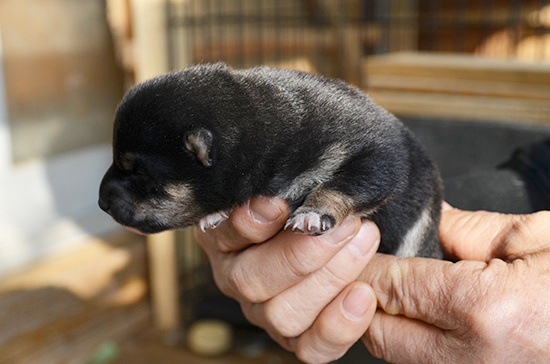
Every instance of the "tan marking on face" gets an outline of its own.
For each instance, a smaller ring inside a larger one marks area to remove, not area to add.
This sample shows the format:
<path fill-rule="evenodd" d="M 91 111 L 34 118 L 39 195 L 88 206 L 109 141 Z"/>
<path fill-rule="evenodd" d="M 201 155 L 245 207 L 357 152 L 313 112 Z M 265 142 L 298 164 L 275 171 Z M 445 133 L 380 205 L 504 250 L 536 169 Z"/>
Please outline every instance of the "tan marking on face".
<path fill-rule="evenodd" d="M 120 159 L 120 164 L 123 170 L 129 171 L 133 169 L 135 162 L 135 155 L 132 153 L 128 152 L 123 154 Z"/>
<path fill-rule="evenodd" d="M 173 201 L 179 201 L 184 202 L 193 200 L 193 196 L 192 189 L 190 184 L 185 183 L 183 184 L 174 184 L 168 185 L 164 188 L 166 193 L 168 194 Z"/>
<path fill-rule="evenodd" d="M 158 199 L 160 198 L 152 198 L 139 204 L 136 209 L 141 217 L 156 220 L 160 223 L 172 225 L 176 228 L 184 227 L 192 224 L 196 222 L 200 209 L 194 198 L 194 195 L 190 184 L 185 183 L 183 184 L 175 184 L 169 185 L 164 188 L 168 198 Z"/>

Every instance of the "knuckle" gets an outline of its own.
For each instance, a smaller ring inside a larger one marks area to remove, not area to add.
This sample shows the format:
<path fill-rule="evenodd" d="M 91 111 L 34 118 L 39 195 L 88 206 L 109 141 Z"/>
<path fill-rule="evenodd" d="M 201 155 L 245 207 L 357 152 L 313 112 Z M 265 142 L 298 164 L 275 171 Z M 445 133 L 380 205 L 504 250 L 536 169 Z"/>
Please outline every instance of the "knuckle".
<path fill-rule="evenodd" d="M 525 313 L 520 302 L 513 297 L 506 295 L 500 295 L 498 299 L 484 298 L 479 300 L 468 312 L 466 320 L 469 326 L 473 328 L 479 338 L 484 339 L 489 339 L 495 337 L 495 335 L 507 335 L 515 330 L 520 322 L 524 317 Z"/>
<path fill-rule="evenodd" d="M 490 343 L 486 342 L 494 333 L 493 331 L 494 325 L 491 323 L 494 322 L 495 318 L 490 316 L 492 309 L 488 309 L 487 305 L 483 308 L 484 304 L 480 302 L 478 306 L 472 307 L 466 315 L 465 320 L 467 327 L 471 329 L 468 331 L 475 334 L 473 340 L 485 342 L 483 346 L 487 346 Z"/>
<path fill-rule="evenodd" d="M 230 242 L 225 236 L 225 235 L 220 234 L 216 234 L 216 245 L 219 251 L 223 253 L 230 253 L 235 250 L 233 246 Z"/>
<path fill-rule="evenodd" d="M 394 315 L 402 313 L 404 305 L 406 305 L 405 300 L 407 297 L 404 290 L 406 286 L 403 284 L 404 270 L 407 269 L 403 267 L 405 260 L 396 260 L 388 265 L 386 278 L 387 276 L 389 288 L 385 291 L 389 293 L 385 296 L 384 309 L 387 313 Z"/>
<path fill-rule="evenodd" d="M 253 241 L 252 237 L 254 235 L 252 231 L 253 227 L 248 224 L 246 219 L 244 219 L 242 213 L 236 213 L 234 212 L 231 217 L 230 221 L 231 223 L 231 227 L 237 235 L 249 240 Z"/>
<path fill-rule="evenodd" d="M 310 348 L 306 347 L 303 345 L 298 345 L 298 346 L 295 352 L 296 357 L 302 362 L 307 363 L 316 364 L 314 363 L 327 362 L 330 360 L 321 360 L 321 359 L 318 354 L 313 352 Z"/>
<path fill-rule="evenodd" d="M 265 303 L 264 310 L 264 317 L 268 325 L 281 336 L 289 338 L 292 337 L 296 337 L 303 333 L 305 329 L 296 318 L 293 319 L 293 312 L 288 312 L 288 310 L 292 310 L 290 306 L 285 302 L 281 302 L 277 297 Z"/>
<path fill-rule="evenodd" d="M 286 250 L 283 256 L 284 261 L 289 269 L 295 276 L 300 277 L 304 277 L 310 274 L 318 269 L 318 260 L 314 258 L 315 254 L 311 254 L 311 251 L 307 252 L 299 248 L 304 246 L 305 248 L 306 244 L 293 244 L 290 248 Z"/>
<path fill-rule="evenodd" d="M 307 345 L 300 341 L 295 352 L 296 355 L 299 360 L 305 363 L 309 363 L 313 364 L 318 363 L 328 363 L 340 358 L 347 351 L 340 348 L 328 347 L 321 347 L 318 345 Z"/>
<path fill-rule="evenodd" d="M 213 275 L 214 281 L 216 285 L 223 294 L 229 297 L 235 297 L 235 293 L 231 286 L 225 278 L 225 276 L 218 274 L 219 273 L 215 270 L 214 269 Z"/>
<path fill-rule="evenodd" d="M 494 259 L 489 262 L 483 274 L 467 292 L 460 291 L 460 296 L 466 298 L 454 307 L 464 319 L 466 326 L 471 329 L 470 332 L 474 332 L 477 340 L 483 340 L 488 346 L 492 339 L 501 336 L 512 337 L 514 332 L 529 313 L 527 308 L 534 307 L 527 296 L 515 294 L 514 292 L 523 291 L 522 287 L 508 279 L 505 267 L 507 263 L 499 259 Z"/>
<path fill-rule="evenodd" d="M 454 293 L 453 284 L 443 273 L 445 268 L 436 268 L 440 270 L 435 272 L 428 261 L 415 261 L 414 259 L 407 258 L 393 260 L 388 266 L 385 272 L 387 287 L 384 287 L 387 294 L 381 298 L 381 304 L 385 312 L 392 315 L 404 314 L 427 315 L 435 308 L 445 304 Z M 437 290 L 438 294 L 434 295 L 433 290 Z M 450 278 L 454 275 L 449 274 Z"/>
<path fill-rule="evenodd" d="M 247 321 L 255 325 L 264 328 L 262 329 L 267 329 L 257 314 L 254 309 L 257 305 L 253 303 L 247 302 L 241 302 L 240 304 L 241 310 Z"/>
<path fill-rule="evenodd" d="M 381 330 L 372 328 L 372 324 L 368 330 L 363 337 L 363 342 L 366 347 L 371 354 L 372 355 L 377 358 L 382 359 L 386 351 L 386 347 L 384 338 L 382 334 Z"/>
<path fill-rule="evenodd" d="M 297 348 L 296 353 L 300 360 L 307 362 L 317 363 L 322 362 L 329 362 L 337 359 L 344 355 L 354 343 L 359 339 L 366 329 L 357 330 L 357 328 L 350 327 L 344 324 L 336 323 L 332 320 L 325 320 L 321 319 L 316 321 L 312 329 L 311 335 L 301 335 Z"/>
<path fill-rule="evenodd" d="M 355 271 L 348 266 L 346 267 L 334 267 L 330 265 L 326 265 L 320 270 L 325 273 L 323 276 L 326 277 L 326 282 L 321 286 L 328 290 L 334 287 L 341 289 L 343 288 L 356 279 Z"/>
<path fill-rule="evenodd" d="M 251 281 L 252 277 L 246 274 L 237 266 L 236 268 L 232 269 L 228 276 L 228 280 L 229 284 L 233 287 L 233 291 L 241 298 L 249 302 L 255 303 L 259 303 L 263 302 L 267 299 L 261 286 Z"/>
<path fill-rule="evenodd" d="M 359 335 L 356 327 L 351 326 L 338 322 L 334 322 L 334 320 L 321 320 L 316 320 L 315 330 L 316 328 L 319 343 L 324 347 L 336 349 L 341 348 L 347 348 L 357 341 Z M 365 328 L 361 331 L 364 332 Z"/>
<path fill-rule="evenodd" d="M 372 355 L 377 358 L 382 359 L 387 351 L 387 345 L 385 335 L 389 332 L 383 329 L 380 319 L 380 316 L 375 315 L 368 328 L 364 334 L 362 340 L 364 344 Z"/>

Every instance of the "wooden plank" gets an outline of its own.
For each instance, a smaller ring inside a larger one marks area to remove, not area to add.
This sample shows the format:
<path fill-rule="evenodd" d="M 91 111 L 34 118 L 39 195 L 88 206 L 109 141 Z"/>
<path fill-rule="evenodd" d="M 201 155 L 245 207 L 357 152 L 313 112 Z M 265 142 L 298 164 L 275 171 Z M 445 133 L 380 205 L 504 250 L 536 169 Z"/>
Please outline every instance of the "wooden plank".
<path fill-rule="evenodd" d="M 368 77 L 368 88 L 369 92 L 373 92 L 387 90 L 416 92 L 427 92 L 466 95 L 494 96 L 508 98 L 533 99 L 550 100 L 550 84 L 537 84 L 518 82 L 502 82 L 498 80 L 456 79 L 444 79 L 436 77 L 422 77 L 412 76 L 377 74 L 370 74 Z"/>
<path fill-rule="evenodd" d="M 163 344 L 163 335 L 153 331 L 149 330 L 139 335 L 133 340 L 121 345 L 121 351 L 120 355 L 112 364 L 149 364 L 153 363 L 172 364 L 266 364 L 264 363 L 298 364 L 303 363 L 296 358 L 295 354 L 288 352 L 277 346 L 271 345 L 261 348 L 248 355 L 243 349 L 232 350 L 228 354 L 221 356 L 208 357 L 195 354 L 182 345 L 169 347 Z M 247 336 L 243 335 L 238 339 L 239 346 L 245 346 Z"/>
<path fill-rule="evenodd" d="M 85 363 L 87 358 L 99 344 L 107 340 L 124 341 L 137 330 L 141 330 L 150 323 L 150 310 L 146 296 L 147 290 L 145 248 L 144 238 L 125 232 L 109 239 L 91 239 L 77 249 L 35 264 L 27 269 L 2 278 L 0 284 L 0 363 Z"/>
<path fill-rule="evenodd" d="M 374 91 L 369 93 L 370 97 L 381 106 L 399 116 L 432 117 L 454 118 L 467 120 L 524 122 L 550 125 L 550 103 L 546 100 L 529 100 L 474 96 L 415 92 L 385 91 Z"/>
<path fill-rule="evenodd" d="M 135 332 L 145 329 L 150 323 L 149 306 L 145 301 L 139 304 L 127 307 L 118 307 L 110 309 L 92 309 L 84 310 L 76 317 L 70 314 L 64 319 L 15 338 L 0 347 L 0 363 L 55 364 L 61 363 L 72 364 L 87 363 L 90 356 L 99 345 L 106 341 L 124 342 Z"/>
<path fill-rule="evenodd" d="M 541 62 L 525 62 L 514 60 L 506 60 L 490 59 L 466 55 L 430 53 L 414 53 L 404 52 L 368 57 L 364 64 L 367 83 L 369 75 L 385 75 L 438 78 L 445 79 L 510 82 L 515 83 L 525 83 L 546 85 L 550 84 L 550 64 Z"/>
<path fill-rule="evenodd" d="M 550 124 L 550 64 L 503 60 L 484 59 L 473 56 L 430 53 L 410 53 L 406 52 L 369 57 L 365 62 L 367 92 L 372 98 L 390 111 L 401 116 L 432 117 L 442 117 L 475 120 L 495 120 Z"/>

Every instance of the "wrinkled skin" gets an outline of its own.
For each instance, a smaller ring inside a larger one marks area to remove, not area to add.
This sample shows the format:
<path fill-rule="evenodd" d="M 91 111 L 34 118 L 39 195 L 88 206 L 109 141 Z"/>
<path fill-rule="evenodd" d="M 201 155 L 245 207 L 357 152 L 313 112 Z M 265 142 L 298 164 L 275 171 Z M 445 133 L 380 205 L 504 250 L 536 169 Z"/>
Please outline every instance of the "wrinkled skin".
<path fill-rule="evenodd" d="M 550 212 L 541 212 L 529 215 L 507 215 L 483 212 L 467 212 L 445 206 L 440 227 L 440 237 L 444 250 L 459 261 L 453 262 L 419 258 L 404 259 L 376 253 L 380 238 L 377 226 L 370 222 L 361 223 L 359 219 L 347 221 L 328 236 L 311 237 L 280 230 L 289 215 L 284 200 L 255 199 L 232 212 L 230 218 L 217 229 L 203 233 L 197 230 L 197 237 L 212 263 L 216 282 L 223 292 L 239 301 L 247 318 L 253 323 L 263 328 L 280 344 L 306 362 L 325 363 L 340 357 L 360 338 L 374 355 L 394 363 L 549 363 L 550 357 Z"/>

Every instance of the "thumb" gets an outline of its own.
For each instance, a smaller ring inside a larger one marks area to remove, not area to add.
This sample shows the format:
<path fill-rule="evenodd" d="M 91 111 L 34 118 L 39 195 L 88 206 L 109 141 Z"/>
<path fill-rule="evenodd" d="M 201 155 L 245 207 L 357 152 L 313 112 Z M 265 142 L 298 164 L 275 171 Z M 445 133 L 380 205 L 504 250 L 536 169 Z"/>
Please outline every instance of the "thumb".
<path fill-rule="evenodd" d="M 547 211 L 526 215 L 517 215 L 480 211 L 466 211 L 453 208 L 445 203 L 442 213 L 439 232 L 441 244 L 446 253 L 459 260 L 473 260 L 488 261 L 493 258 L 498 258 L 510 261 L 530 254 L 541 249 L 544 242 L 539 238 L 550 233 L 550 228 L 546 227 L 550 217 Z M 548 232 L 540 232 L 544 228 Z"/>

